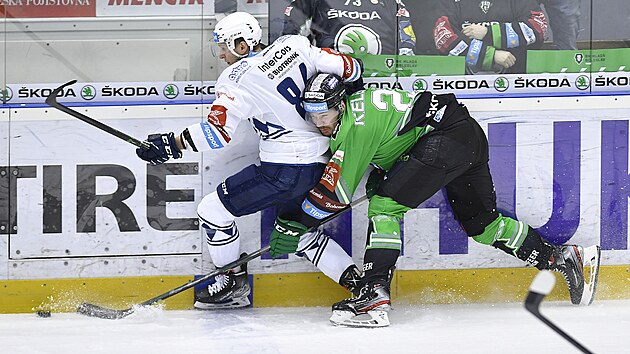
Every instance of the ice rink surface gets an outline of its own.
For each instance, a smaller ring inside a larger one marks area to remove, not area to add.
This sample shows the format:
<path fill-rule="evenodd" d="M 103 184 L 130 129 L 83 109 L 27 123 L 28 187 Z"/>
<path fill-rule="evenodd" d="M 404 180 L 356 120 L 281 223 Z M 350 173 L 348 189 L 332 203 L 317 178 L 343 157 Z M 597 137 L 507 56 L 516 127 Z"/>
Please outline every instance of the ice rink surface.
<path fill-rule="evenodd" d="M 390 314 L 391 327 L 375 329 L 334 327 L 329 322 L 330 308 L 252 308 L 236 310 L 206 311 L 164 311 L 158 308 L 143 308 L 126 318 L 118 320 L 106 320 L 69 313 L 53 313 L 50 318 L 40 318 L 33 314 L 0 315 L 0 353 L 12 354 L 17 353 L 206 353 L 218 354 L 229 353 L 241 354 L 250 353 L 363 353 L 459 353 L 463 354 L 482 353 L 551 353 L 555 354 L 580 353 L 577 349 L 525 310 L 521 303 L 503 304 L 433 305 L 397 305 Z M 589 307 L 577 307 L 564 302 L 542 302 L 541 309 L 543 315 L 595 353 L 630 353 L 630 300 L 618 301 L 597 301 Z"/>

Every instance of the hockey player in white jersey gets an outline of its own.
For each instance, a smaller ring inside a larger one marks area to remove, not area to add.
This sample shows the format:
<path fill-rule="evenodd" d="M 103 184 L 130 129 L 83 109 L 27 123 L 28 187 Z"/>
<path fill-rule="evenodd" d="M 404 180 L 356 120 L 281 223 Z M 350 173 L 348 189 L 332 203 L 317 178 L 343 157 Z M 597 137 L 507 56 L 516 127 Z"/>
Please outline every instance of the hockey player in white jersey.
<path fill-rule="evenodd" d="M 248 13 L 238 12 L 229 15 L 217 23 L 214 34 L 219 50 L 219 58 L 229 64 L 216 82 L 216 97 L 206 121 L 186 127 L 180 134 L 169 133 L 149 135 L 147 141 L 154 145 L 148 150 L 137 149 L 140 158 L 154 165 L 182 157 L 183 151 L 198 152 L 220 149 L 229 144 L 238 125 L 243 120 L 249 120 L 260 137 L 259 152 L 261 165 L 251 165 L 224 180 L 216 190 L 203 198 L 197 208 L 200 222 L 207 235 L 207 242 L 213 262 L 218 268 L 238 259 L 240 239 L 235 219 L 276 205 L 279 217 L 291 218 L 292 213 L 299 213 L 304 196 L 319 180 L 327 163 L 328 138 L 321 135 L 316 127 L 304 120 L 304 110 L 301 105 L 301 95 L 308 78 L 319 71 L 337 74 L 349 83 L 359 79 L 362 72 L 361 62 L 346 55 L 314 47 L 302 36 L 282 36 L 265 49 L 261 43 L 262 30 L 257 20 Z M 360 273 L 352 260 L 338 244 L 319 231 L 302 236 L 297 254 L 311 260 L 324 274 L 350 289 Z M 248 306 L 250 289 L 245 265 L 217 277 L 212 284 L 195 295 L 195 307 L 200 309 L 229 308 Z"/>

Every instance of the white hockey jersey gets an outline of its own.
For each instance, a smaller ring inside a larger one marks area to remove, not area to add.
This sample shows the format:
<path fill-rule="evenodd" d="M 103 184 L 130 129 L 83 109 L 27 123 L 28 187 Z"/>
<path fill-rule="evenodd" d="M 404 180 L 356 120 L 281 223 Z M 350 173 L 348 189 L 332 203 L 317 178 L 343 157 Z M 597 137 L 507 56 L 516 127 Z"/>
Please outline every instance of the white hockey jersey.
<path fill-rule="evenodd" d="M 329 147 L 329 138 L 322 135 L 316 127 L 304 120 L 304 110 L 301 104 L 301 96 L 307 79 L 318 72 L 334 73 L 340 76 L 346 81 L 354 81 L 360 77 L 361 71 L 359 63 L 349 56 L 311 46 L 307 38 L 302 36 L 288 35 L 279 38 L 271 45 L 256 55 L 241 59 L 224 70 L 218 79 L 216 85 L 216 99 L 213 103 L 207 122 L 193 125 L 188 128 L 192 142 L 197 151 L 205 151 L 222 148 L 229 142 L 240 121 L 248 119 L 260 136 L 260 160 L 266 162 L 293 164 L 307 164 L 317 162 L 328 162 L 325 154 Z"/>

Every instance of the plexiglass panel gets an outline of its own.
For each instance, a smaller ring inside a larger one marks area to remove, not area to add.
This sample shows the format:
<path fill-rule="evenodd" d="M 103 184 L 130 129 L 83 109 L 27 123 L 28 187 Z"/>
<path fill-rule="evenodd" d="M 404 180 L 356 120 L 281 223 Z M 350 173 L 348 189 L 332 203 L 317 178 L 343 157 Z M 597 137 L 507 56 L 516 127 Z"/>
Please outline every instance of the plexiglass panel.
<path fill-rule="evenodd" d="M 630 86 L 630 4 L 625 0 L 596 1 L 582 0 L 417 0 L 413 1 L 379 0 L 71 0 L 62 2 L 10 0 L 0 5 L 0 96 L 2 103 L 0 110 L 0 260 L 157 255 L 162 254 L 199 255 L 205 247 L 194 209 L 203 196 L 213 191 L 224 178 L 257 160 L 257 137 L 249 126 L 242 124 L 232 150 L 190 157 L 159 170 L 148 167 L 134 156 L 134 146 L 43 103 L 56 86 L 77 79 L 60 94 L 59 102 L 142 140 L 150 133 L 182 130 L 186 125 L 204 121 L 215 97 L 215 80 L 228 65 L 217 57 L 212 32 L 218 20 L 235 11 L 251 12 L 263 26 L 263 42 L 269 43 L 284 34 L 308 35 L 313 45 L 329 47 L 362 59 L 365 65 L 364 86 L 444 93 L 453 92 L 461 98 L 509 98 L 629 94 Z M 252 235 L 247 245 L 256 248 L 274 219 L 264 214 L 244 223 L 241 233 Z"/>

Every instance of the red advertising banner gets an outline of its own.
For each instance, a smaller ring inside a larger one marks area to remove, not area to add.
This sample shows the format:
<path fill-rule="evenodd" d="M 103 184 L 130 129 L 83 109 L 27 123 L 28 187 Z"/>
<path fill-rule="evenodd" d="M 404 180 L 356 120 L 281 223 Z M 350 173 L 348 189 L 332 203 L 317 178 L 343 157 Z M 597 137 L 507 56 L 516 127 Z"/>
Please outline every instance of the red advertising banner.
<path fill-rule="evenodd" d="M 95 0 L 0 0 L 0 17 L 13 18 L 40 18 L 63 17 L 95 17 L 96 11 Z"/>

